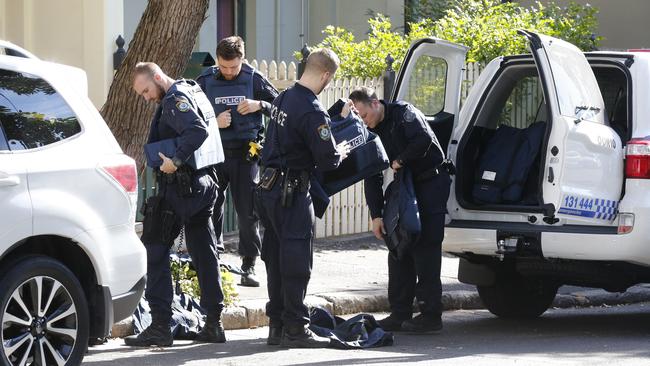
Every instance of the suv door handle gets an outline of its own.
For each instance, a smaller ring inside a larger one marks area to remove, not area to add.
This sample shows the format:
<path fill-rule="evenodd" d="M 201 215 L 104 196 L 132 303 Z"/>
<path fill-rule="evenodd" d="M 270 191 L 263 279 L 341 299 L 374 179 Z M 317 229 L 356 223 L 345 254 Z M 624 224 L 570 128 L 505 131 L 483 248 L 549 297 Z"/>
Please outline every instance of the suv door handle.
<path fill-rule="evenodd" d="M 14 186 L 19 184 L 21 179 L 17 176 L 13 176 L 8 174 L 4 172 L 0 172 L 0 187 L 3 186 Z"/>

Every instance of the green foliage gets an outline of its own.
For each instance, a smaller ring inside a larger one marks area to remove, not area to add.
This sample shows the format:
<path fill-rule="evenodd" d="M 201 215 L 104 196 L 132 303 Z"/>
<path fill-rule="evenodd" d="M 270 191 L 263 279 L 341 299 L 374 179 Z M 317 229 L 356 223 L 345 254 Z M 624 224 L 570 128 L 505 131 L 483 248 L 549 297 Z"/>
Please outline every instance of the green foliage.
<path fill-rule="evenodd" d="M 201 294 L 197 274 L 190 266 L 189 262 L 188 262 L 175 259 L 171 261 L 171 267 L 172 277 L 175 283 L 178 281 L 181 291 L 199 300 Z M 224 305 L 229 306 L 234 305 L 237 300 L 238 296 L 233 276 L 229 271 L 221 270 L 222 289 L 224 294 Z"/>
<path fill-rule="evenodd" d="M 405 16 L 409 23 L 414 23 L 426 19 L 438 20 L 446 15 L 446 11 L 454 5 L 454 0 L 405 0 L 404 10 Z"/>
<path fill-rule="evenodd" d="M 380 14 L 368 21 L 370 29 L 366 40 L 356 42 L 353 34 L 344 28 L 329 26 L 323 31 L 326 37 L 317 47 L 328 47 L 335 51 L 342 61 L 337 76 L 342 78 L 357 77 L 379 77 L 386 68 L 385 58 L 389 53 L 395 60 L 393 69 L 398 70 L 409 45 L 416 39 L 432 36 L 469 46 L 468 62 L 480 62 L 485 63 L 498 56 L 516 54 L 528 52 L 526 39 L 517 34 L 517 30 L 523 29 L 563 39 L 574 44 L 583 50 L 589 50 L 598 45 L 601 37 L 590 38 L 597 28 L 597 8 L 571 3 L 564 7 L 552 3 L 545 5 L 538 2 L 530 8 L 525 8 L 516 3 L 502 3 L 498 0 L 438 0 L 446 6 L 452 5 L 441 18 L 434 21 L 438 15 L 432 13 L 435 6 L 422 6 L 408 10 L 416 14 L 412 19 L 422 18 L 429 11 L 430 17 L 409 24 L 409 33 L 404 35 L 392 29 L 392 25 L 389 18 Z M 436 3 L 436 0 L 419 0 L 425 3 Z M 301 58 L 298 51 L 296 57 Z"/>
<path fill-rule="evenodd" d="M 527 43 L 524 37 L 518 35 L 516 31 L 523 29 L 547 35 L 565 40 L 584 50 L 591 50 L 601 39 L 597 37 L 592 43 L 591 36 L 596 31 L 597 23 L 596 14 L 598 10 L 588 5 L 584 6 L 572 3 L 565 7 L 561 7 L 553 3 L 546 6 L 538 2 L 530 8 L 525 8 L 516 3 L 502 3 L 497 0 L 458 0 L 456 5 L 452 9 L 448 10 L 446 16 L 433 24 L 432 34 L 440 38 L 469 46 L 468 62 L 487 62 L 500 55 L 510 55 L 528 52 Z"/>

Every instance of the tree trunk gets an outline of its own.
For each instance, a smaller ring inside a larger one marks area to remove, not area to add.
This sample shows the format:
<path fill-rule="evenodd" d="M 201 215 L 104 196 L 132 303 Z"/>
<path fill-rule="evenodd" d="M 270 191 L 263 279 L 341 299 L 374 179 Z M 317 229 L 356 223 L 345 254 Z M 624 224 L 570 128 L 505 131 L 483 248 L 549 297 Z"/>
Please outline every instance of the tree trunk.
<path fill-rule="evenodd" d="M 102 115 L 125 153 L 135 159 L 138 164 L 139 172 L 145 167 L 143 146 L 146 142 L 151 121 L 155 108 L 154 103 L 147 103 L 132 90 L 132 73 L 136 63 L 141 61 L 156 62 L 164 72 L 173 78 L 178 78 L 185 69 L 188 62 L 200 28 L 206 16 L 209 0 L 149 0 L 124 59 L 116 74 L 109 90 L 107 100 L 101 110 Z"/>

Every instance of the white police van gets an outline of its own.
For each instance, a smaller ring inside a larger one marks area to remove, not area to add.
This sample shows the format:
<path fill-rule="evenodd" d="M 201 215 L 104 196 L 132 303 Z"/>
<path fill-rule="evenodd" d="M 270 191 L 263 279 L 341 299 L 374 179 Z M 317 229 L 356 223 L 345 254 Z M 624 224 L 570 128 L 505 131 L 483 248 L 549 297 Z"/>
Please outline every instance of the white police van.
<path fill-rule="evenodd" d="M 88 99 L 86 74 L 80 69 L 39 60 L 28 52 L 10 43 L 0 41 L 0 319 L 2 323 L 0 365 L 79 365 L 92 337 L 106 337 L 114 323 L 131 315 L 141 297 L 145 285 L 146 253 L 134 229 L 137 197 L 137 179 L 135 161 L 124 154 L 97 110 Z"/>
<path fill-rule="evenodd" d="M 447 207 L 449 218 L 442 250 L 460 257 L 459 280 L 476 286 L 486 307 L 494 314 L 504 317 L 537 317 L 550 306 L 559 286 L 566 284 L 603 288 L 610 291 L 622 291 L 635 284 L 650 281 L 650 125 L 650 52 L 602 52 L 584 53 L 569 43 L 543 35 L 522 31 L 529 42 L 532 54 L 496 58 L 484 68 L 460 108 L 466 47 L 436 39 L 421 39 L 411 46 L 399 75 L 392 98 L 406 100 L 423 110 L 457 169 Z"/>

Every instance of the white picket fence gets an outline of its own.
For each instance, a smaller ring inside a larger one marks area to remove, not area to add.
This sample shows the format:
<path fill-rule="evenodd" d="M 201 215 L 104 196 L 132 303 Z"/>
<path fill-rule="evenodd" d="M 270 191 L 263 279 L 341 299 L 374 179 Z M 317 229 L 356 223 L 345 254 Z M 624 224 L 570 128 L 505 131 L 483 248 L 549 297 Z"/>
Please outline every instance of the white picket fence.
<path fill-rule="evenodd" d="M 371 222 L 364 194 L 363 182 L 360 182 L 332 196 L 330 204 L 323 218 L 316 221 L 316 238 L 367 232 L 371 229 Z M 340 98 L 346 98 L 354 88 L 361 86 L 374 88 L 379 98 L 384 99 L 384 84 L 382 78 L 354 78 L 350 79 L 335 79 L 318 97 L 326 109 Z M 293 62 L 287 63 L 283 61 L 279 63 L 275 61 L 270 62 L 253 60 L 249 63 L 257 69 L 272 82 L 274 86 L 280 90 L 284 90 L 294 84 L 297 78 L 297 65 Z M 462 99 L 466 97 L 469 89 L 480 72 L 480 68 L 473 64 L 468 64 L 465 73 L 465 81 L 463 82 Z"/>

